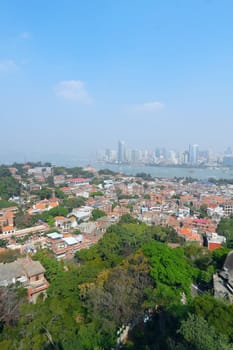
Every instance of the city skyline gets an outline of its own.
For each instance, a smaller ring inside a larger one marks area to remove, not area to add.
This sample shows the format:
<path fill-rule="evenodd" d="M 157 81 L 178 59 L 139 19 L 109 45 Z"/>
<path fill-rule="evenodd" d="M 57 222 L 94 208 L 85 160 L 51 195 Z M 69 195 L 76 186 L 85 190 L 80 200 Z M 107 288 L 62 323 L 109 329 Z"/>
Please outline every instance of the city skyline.
<path fill-rule="evenodd" d="M 1 40 L 0 57 L 0 118 L 2 129 L 0 141 L 0 160 L 5 162 L 60 157 L 94 158 L 97 149 L 113 148 L 120 138 L 127 141 L 134 148 L 150 149 L 157 145 L 164 145 L 170 149 L 183 150 L 190 144 L 202 145 L 202 149 L 213 148 L 214 152 L 223 152 L 228 146 L 232 147 L 233 109 L 232 95 L 233 87 L 232 71 L 233 49 L 230 44 L 233 36 L 233 24 L 231 16 L 233 4 L 230 0 L 216 1 L 195 0 L 163 1 L 124 1 L 112 2 L 103 0 L 79 2 L 73 0 L 49 1 L 31 1 L 3 0 L 0 5 L 0 36 Z"/>
<path fill-rule="evenodd" d="M 114 164 L 128 164 L 163 165 L 182 165 L 194 167 L 197 166 L 228 166 L 232 167 L 233 163 L 233 154 L 232 149 L 229 145 L 223 152 L 214 152 L 210 149 L 203 149 L 200 145 L 194 144 L 189 144 L 182 150 L 170 149 L 163 145 L 150 147 L 150 149 L 140 148 L 133 148 L 124 140 L 119 140 L 115 148 L 107 148 L 103 151 L 99 150 L 96 155 L 96 160 Z"/>

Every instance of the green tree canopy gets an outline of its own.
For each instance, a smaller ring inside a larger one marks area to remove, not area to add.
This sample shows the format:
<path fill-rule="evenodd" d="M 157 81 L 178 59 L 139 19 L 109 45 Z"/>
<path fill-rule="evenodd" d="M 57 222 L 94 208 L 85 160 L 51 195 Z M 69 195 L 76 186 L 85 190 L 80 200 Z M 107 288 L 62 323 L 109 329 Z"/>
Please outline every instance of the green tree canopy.
<path fill-rule="evenodd" d="M 185 259 L 184 252 L 182 248 L 173 249 L 161 243 L 154 241 L 144 247 L 144 251 L 145 255 L 149 258 L 149 263 L 151 267 L 151 275 L 155 282 L 156 286 L 156 293 L 158 297 L 159 303 L 169 304 L 176 303 L 180 303 L 182 297 L 182 293 L 185 293 L 187 299 L 190 297 L 190 288 L 192 280 L 195 275 L 195 270 L 189 265 Z"/>
<path fill-rule="evenodd" d="M 181 327 L 179 332 L 183 337 L 185 342 L 184 343 L 185 348 L 193 350 L 232 350 L 232 346 L 229 343 L 224 335 L 217 333 L 215 328 L 209 324 L 204 318 L 190 314 L 187 320 L 182 321 Z"/>
<path fill-rule="evenodd" d="M 226 237 L 227 245 L 228 246 L 231 248 L 233 248 L 233 217 L 229 217 L 231 218 L 221 218 L 221 219 L 217 227 L 217 233 Z"/>
<path fill-rule="evenodd" d="M 94 209 L 91 214 L 91 220 L 95 221 L 100 218 L 106 216 L 106 213 L 102 210 L 98 209 Z"/>
<path fill-rule="evenodd" d="M 40 190 L 35 190 L 31 192 L 32 194 L 37 195 L 40 199 L 41 200 L 46 199 L 50 199 L 52 196 L 53 195 L 53 191 L 49 188 L 43 188 Z"/>
<path fill-rule="evenodd" d="M 86 198 L 82 197 L 83 196 L 79 196 L 77 197 L 69 198 L 65 198 L 63 202 L 63 205 L 67 208 L 69 212 L 72 211 L 73 208 L 78 208 L 85 205 L 86 201 Z"/>
<path fill-rule="evenodd" d="M 21 187 L 19 181 L 12 177 L 10 172 L 9 172 L 8 168 L 4 166 L 0 166 L 0 195 L 1 199 L 6 200 L 13 196 L 17 196 L 20 195 L 20 191 Z"/>

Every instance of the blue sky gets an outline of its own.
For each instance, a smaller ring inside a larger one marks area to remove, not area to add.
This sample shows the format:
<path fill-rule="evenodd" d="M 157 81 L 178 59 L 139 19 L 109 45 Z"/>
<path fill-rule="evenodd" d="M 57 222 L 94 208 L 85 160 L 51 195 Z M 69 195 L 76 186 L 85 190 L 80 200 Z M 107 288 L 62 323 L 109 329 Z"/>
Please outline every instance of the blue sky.
<path fill-rule="evenodd" d="M 56 154 L 90 157 L 97 149 L 116 148 L 118 139 L 123 139 L 133 148 L 144 148 L 153 149 L 159 145 L 178 150 L 186 149 L 189 143 L 197 143 L 203 148 L 223 149 L 232 144 L 233 116 L 233 23 L 232 19 L 233 5 L 232 0 L 91 0 L 0 0 L 0 117 L 1 123 L 0 156 L 21 159 Z"/>

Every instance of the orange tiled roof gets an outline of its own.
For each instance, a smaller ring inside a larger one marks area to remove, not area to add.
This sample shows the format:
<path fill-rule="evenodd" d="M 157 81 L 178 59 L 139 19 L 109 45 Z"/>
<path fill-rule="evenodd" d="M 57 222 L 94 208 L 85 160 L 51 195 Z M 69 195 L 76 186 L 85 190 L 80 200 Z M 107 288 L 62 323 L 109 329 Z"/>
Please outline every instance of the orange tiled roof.
<path fill-rule="evenodd" d="M 180 234 L 189 236 L 190 235 L 192 234 L 192 230 L 190 228 L 184 227 L 180 229 Z"/>
<path fill-rule="evenodd" d="M 15 228 L 12 226 L 6 226 L 2 227 L 2 232 L 6 232 L 7 231 L 12 230 Z"/>
<path fill-rule="evenodd" d="M 56 220 L 65 220 L 67 219 L 63 216 L 57 216 L 53 218 Z"/>

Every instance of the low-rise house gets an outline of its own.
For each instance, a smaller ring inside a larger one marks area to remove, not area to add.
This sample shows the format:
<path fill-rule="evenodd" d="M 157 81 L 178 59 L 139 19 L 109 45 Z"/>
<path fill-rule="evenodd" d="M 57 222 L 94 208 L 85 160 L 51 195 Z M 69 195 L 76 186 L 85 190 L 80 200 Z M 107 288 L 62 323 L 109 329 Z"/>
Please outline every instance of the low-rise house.
<path fill-rule="evenodd" d="M 96 229 L 97 227 L 95 222 L 93 221 L 87 221 L 89 222 L 84 222 L 78 225 L 79 230 L 83 233 L 87 235 L 94 235 L 96 231 Z"/>
<path fill-rule="evenodd" d="M 191 218 L 184 218 L 182 221 L 184 226 L 198 231 L 203 233 L 208 232 L 215 232 L 217 224 L 212 220 L 210 219 L 203 219 L 193 218 L 189 217 Z"/>
<path fill-rule="evenodd" d="M 29 209 L 28 208 L 28 213 L 31 215 L 35 214 L 39 214 L 45 211 L 47 211 L 58 206 L 59 206 L 59 200 L 56 198 L 51 198 L 50 200 L 46 199 L 40 201 L 36 203 Z"/>
<path fill-rule="evenodd" d="M 41 293 L 45 294 L 47 287 L 48 289 L 49 284 L 44 276 L 45 270 L 43 266 L 37 261 L 33 261 L 27 258 L 25 259 L 19 259 L 13 262 L 4 264 L 0 262 L 0 286 L 6 287 L 17 282 L 21 283 L 23 287 L 27 289 L 28 294 L 27 297 L 29 302 L 35 303 L 38 297 Z"/>
<path fill-rule="evenodd" d="M 48 230 L 49 228 L 48 224 L 45 223 L 43 224 L 19 230 L 14 230 L 13 234 L 11 231 L 7 233 L 1 233 L 0 231 L 0 238 L 3 239 L 9 239 L 13 236 L 12 235 L 16 237 L 17 238 L 21 238 L 29 234 L 42 234 Z"/>
<path fill-rule="evenodd" d="M 90 179 L 84 178 L 69 178 L 71 179 L 67 179 L 66 182 L 68 185 L 73 186 L 80 186 L 89 185 L 90 181 Z"/>
<path fill-rule="evenodd" d="M 59 189 L 67 195 L 72 195 L 72 189 L 70 187 L 66 186 L 62 187 Z"/>
<path fill-rule="evenodd" d="M 226 244 L 226 238 L 224 236 L 218 235 L 216 232 L 206 233 L 207 241 L 207 246 L 209 250 L 214 250 L 222 247 L 225 242 Z"/>
<path fill-rule="evenodd" d="M 55 232 L 47 234 L 47 236 L 46 243 L 47 247 L 53 251 L 54 255 L 58 260 L 63 259 L 69 259 L 73 258 L 74 254 L 79 250 L 88 248 L 92 245 L 96 243 L 102 237 L 100 236 L 91 236 L 87 237 L 81 234 L 76 236 L 67 235 Z"/>
<path fill-rule="evenodd" d="M 58 227 L 65 231 L 66 231 L 72 228 L 76 228 L 77 226 L 77 222 L 75 217 L 73 216 L 72 216 L 68 218 L 61 216 L 57 216 L 54 218 L 55 222 L 55 227 Z"/>
<path fill-rule="evenodd" d="M 0 212 L 0 228 L 6 226 L 14 226 L 14 218 L 16 214 L 18 211 L 18 207 L 14 206 L 13 207 L 5 208 L 1 209 Z"/>
<path fill-rule="evenodd" d="M 37 191 L 41 190 L 42 186 L 39 184 L 33 182 L 29 184 L 29 190 L 32 191 Z"/>
<path fill-rule="evenodd" d="M 34 177 L 39 176 L 47 177 L 51 175 L 52 175 L 52 168 L 50 167 L 35 167 L 33 168 L 29 168 L 28 171 L 28 175 L 31 176 L 36 176 Z"/>
<path fill-rule="evenodd" d="M 77 237 L 68 236 L 64 236 L 63 234 L 55 232 L 47 234 L 46 244 L 48 248 L 52 250 L 55 256 L 58 260 L 61 259 L 71 259 L 76 251 L 81 249 L 82 247 L 81 242 L 82 244 L 83 239 L 82 235 L 77 235 Z"/>
<path fill-rule="evenodd" d="M 212 219 L 216 219 L 218 220 L 222 217 L 224 216 L 224 211 L 222 206 L 211 206 L 210 208 L 210 205 L 207 209 L 207 215 L 211 217 Z"/>
<path fill-rule="evenodd" d="M 106 231 L 112 224 L 112 220 L 111 217 L 105 216 L 103 217 L 102 217 L 96 220 L 96 224 L 97 228 L 96 233 L 98 235 L 103 235 Z"/>
<path fill-rule="evenodd" d="M 65 183 L 65 176 L 63 175 L 56 175 L 52 178 L 54 179 L 54 184 L 55 186 L 58 185 Z"/>
<path fill-rule="evenodd" d="M 8 167 L 8 169 L 13 177 L 14 174 L 15 176 L 18 171 L 17 168 L 13 167 Z"/>
<path fill-rule="evenodd" d="M 203 241 L 202 236 L 194 230 L 191 229 L 186 227 L 183 227 L 178 229 L 178 234 L 182 237 L 187 241 L 192 242 L 196 242 L 200 245 L 202 245 Z"/>
<path fill-rule="evenodd" d="M 189 217 L 190 215 L 190 208 L 186 208 L 188 207 L 184 208 L 179 208 L 178 211 L 178 215 L 180 218 Z"/>
<path fill-rule="evenodd" d="M 86 221 L 90 219 L 92 210 L 93 208 L 88 206 L 84 206 L 80 208 L 74 208 L 70 214 L 69 213 L 68 217 L 75 216 L 77 220 L 78 221 L 83 220 L 81 221 Z"/>
<path fill-rule="evenodd" d="M 14 235 L 16 231 L 16 228 L 13 226 L 4 226 L 0 228 L 0 238 L 1 236 L 2 235 Z"/>

